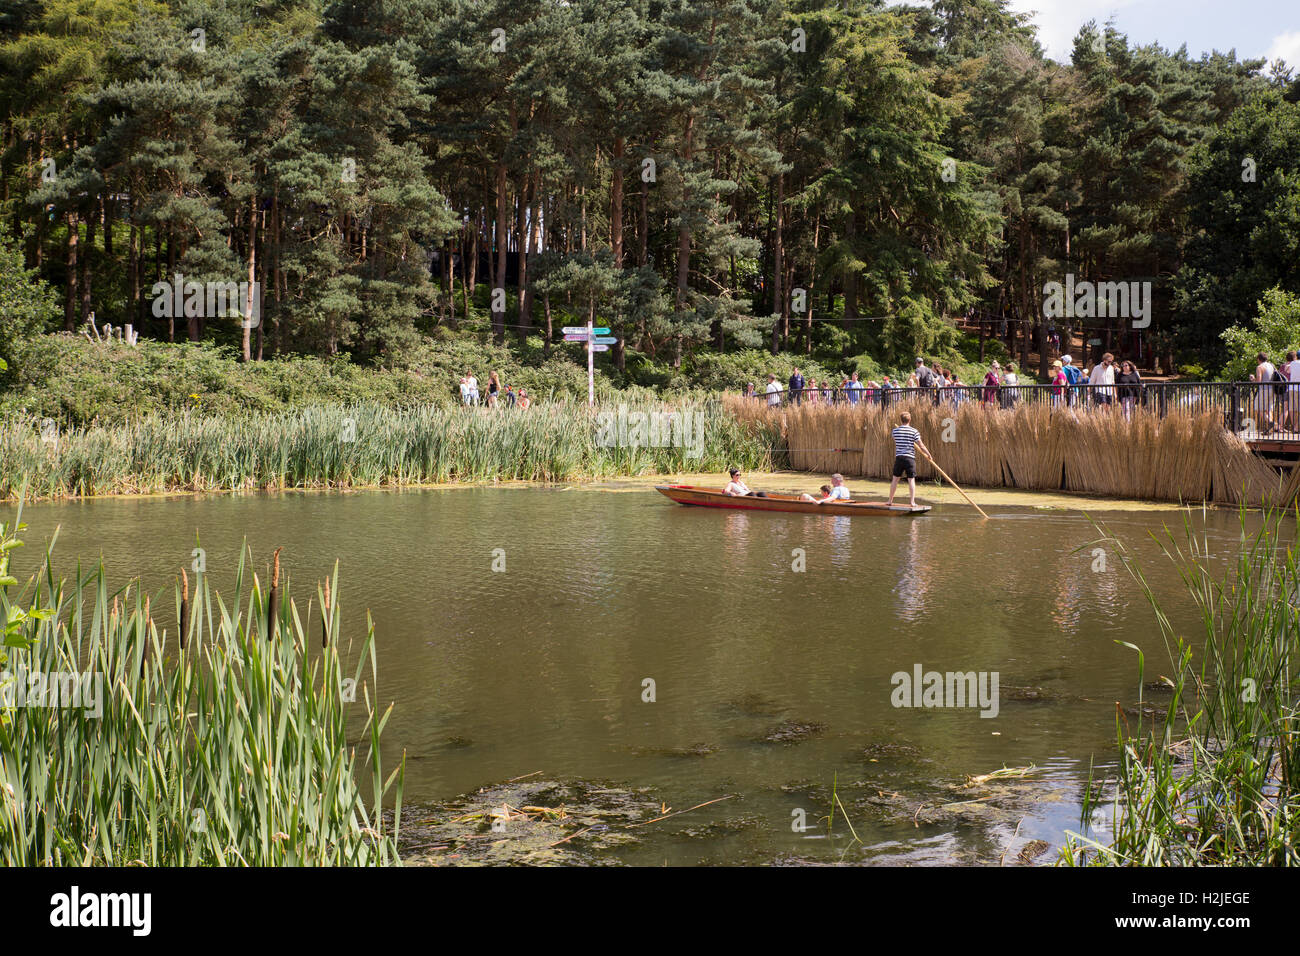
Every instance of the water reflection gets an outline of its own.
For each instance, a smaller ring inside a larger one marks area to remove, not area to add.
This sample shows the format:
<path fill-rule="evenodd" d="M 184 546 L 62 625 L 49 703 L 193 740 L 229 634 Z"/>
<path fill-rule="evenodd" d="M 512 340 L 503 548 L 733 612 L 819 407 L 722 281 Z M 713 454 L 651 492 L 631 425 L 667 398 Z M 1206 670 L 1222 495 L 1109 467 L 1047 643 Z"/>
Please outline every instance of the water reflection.
<path fill-rule="evenodd" d="M 929 594 L 934 578 L 934 567 L 923 547 L 920 519 L 908 519 L 908 528 L 903 537 L 898 575 L 898 583 L 894 590 L 896 601 L 897 615 L 902 621 L 915 622 L 921 620 L 929 605 Z"/>

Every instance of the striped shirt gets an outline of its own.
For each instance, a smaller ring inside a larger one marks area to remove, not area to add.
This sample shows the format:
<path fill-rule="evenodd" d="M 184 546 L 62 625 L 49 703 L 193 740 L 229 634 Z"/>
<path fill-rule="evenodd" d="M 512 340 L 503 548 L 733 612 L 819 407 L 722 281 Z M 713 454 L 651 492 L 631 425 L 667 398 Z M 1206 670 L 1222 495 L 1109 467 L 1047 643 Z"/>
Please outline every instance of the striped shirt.
<path fill-rule="evenodd" d="M 899 425 L 892 430 L 892 436 L 895 443 L 897 456 L 915 458 L 914 444 L 921 438 L 919 431 L 910 425 Z"/>

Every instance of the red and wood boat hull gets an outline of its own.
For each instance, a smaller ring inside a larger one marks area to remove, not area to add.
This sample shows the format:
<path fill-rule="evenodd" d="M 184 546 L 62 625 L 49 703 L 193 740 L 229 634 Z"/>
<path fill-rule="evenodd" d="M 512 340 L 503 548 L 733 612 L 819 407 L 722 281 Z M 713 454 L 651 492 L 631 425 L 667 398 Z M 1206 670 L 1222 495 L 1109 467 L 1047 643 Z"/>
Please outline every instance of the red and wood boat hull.
<path fill-rule="evenodd" d="M 725 495 L 721 490 L 685 485 L 656 486 L 656 490 L 679 504 L 739 510 L 749 510 L 841 516 L 867 516 L 896 517 L 922 515 L 930 511 L 932 506 L 923 505 L 913 509 L 904 504 L 891 506 L 884 502 L 870 501 L 856 501 L 821 504 L 803 501 L 796 495 L 769 494 L 765 497 L 745 496 L 741 497 Z"/>

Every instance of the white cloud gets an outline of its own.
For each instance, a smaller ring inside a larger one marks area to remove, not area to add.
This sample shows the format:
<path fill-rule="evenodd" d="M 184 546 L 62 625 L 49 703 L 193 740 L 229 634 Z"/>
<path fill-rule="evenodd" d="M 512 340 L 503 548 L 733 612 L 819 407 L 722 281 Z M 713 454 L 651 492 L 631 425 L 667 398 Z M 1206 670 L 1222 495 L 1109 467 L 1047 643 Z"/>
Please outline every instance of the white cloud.
<path fill-rule="evenodd" d="M 1147 0 L 1011 0 L 1010 6 L 1015 12 L 1032 14 L 1031 22 L 1037 29 L 1037 36 L 1048 56 L 1059 61 L 1068 60 L 1073 50 L 1073 39 L 1083 25 L 1093 19 L 1101 26 L 1113 14 L 1123 8 L 1141 4 Z M 924 2 L 926 0 L 886 0 L 889 5 Z"/>
<path fill-rule="evenodd" d="M 1265 55 L 1271 60 L 1282 59 L 1291 67 L 1300 67 L 1300 31 L 1288 31 L 1274 37 Z"/>
<path fill-rule="evenodd" d="M 1069 60 L 1073 47 L 1073 41 L 1080 28 L 1090 20 L 1094 20 L 1100 25 L 1119 10 L 1136 4 L 1141 0 L 1012 0 L 1011 7 L 1017 11 L 1033 13 L 1032 22 L 1038 27 L 1038 38 L 1049 56 L 1057 60 Z"/>

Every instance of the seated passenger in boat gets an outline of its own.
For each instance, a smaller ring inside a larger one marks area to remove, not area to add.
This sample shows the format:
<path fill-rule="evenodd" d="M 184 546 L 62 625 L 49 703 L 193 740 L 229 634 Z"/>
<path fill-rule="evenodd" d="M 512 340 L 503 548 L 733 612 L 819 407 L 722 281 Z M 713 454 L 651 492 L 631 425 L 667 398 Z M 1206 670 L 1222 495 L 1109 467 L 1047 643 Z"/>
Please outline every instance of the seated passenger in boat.
<path fill-rule="evenodd" d="M 851 497 L 841 473 L 836 473 L 831 476 L 832 485 L 824 485 L 820 487 L 824 497 L 818 499 L 806 493 L 800 496 L 800 500 L 821 504 L 840 500 L 850 501 Z"/>
<path fill-rule="evenodd" d="M 743 496 L 766 497 L 765 493 L 752 491 L 741 479 L 741 473 L 739 469 L 732 466 L 729 470 L 730 480 L 724 489 L 725 494 L 731 496 Z"/>

